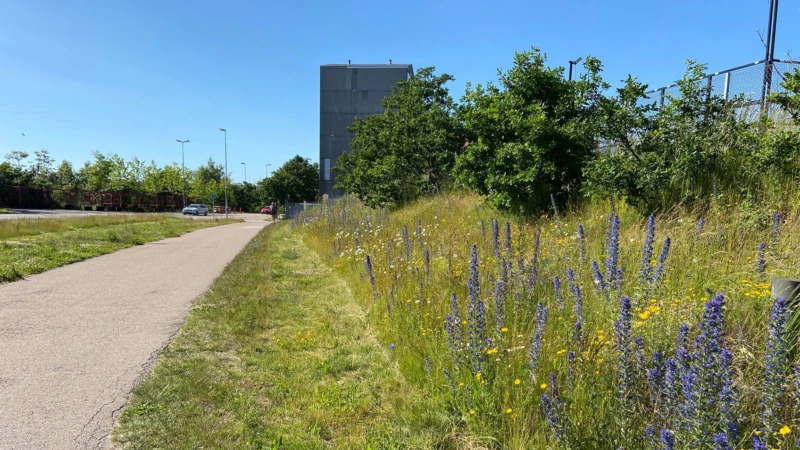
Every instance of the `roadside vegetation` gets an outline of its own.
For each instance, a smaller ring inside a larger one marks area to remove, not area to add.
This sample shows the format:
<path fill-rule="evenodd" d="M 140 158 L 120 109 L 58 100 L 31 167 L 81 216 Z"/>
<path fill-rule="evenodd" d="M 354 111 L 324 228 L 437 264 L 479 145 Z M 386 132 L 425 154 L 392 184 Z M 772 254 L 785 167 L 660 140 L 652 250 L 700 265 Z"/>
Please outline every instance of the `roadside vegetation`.
<path fill-rule="evenodd" d="M 185 189 L 190 203 L 213 204 L 212 195 L 216 195 L 217 206 L 224 200 L 226 180 L 229 192 L 228 207 L 247 212 L 259 212 L 262 207 L 274 201 L 311 202 L 316 201 L 318 186 L 318 165 L 297 155 L 259 181 L 235 183 L 224 175 L 224 166 L 211 159 L 201 167 L 182 169 L 178 163 L 160 167 L 153 162 L 147 163 L 134 157 L 127 161 L 116 154 L 106 154 L 96 151 L 92 153 L 92 159 L 77 169 L 68 160 L 56 165 L 56 161 L 45 148 L 32 153 L 17 150 L 5 155 L 5 161 L 0 164 L 0 201 L 5 206 L 35 202 L 43 189 L 50 190 L 47 197 L 52 206 L 64 207 L 68 199 L 76 199 L 91 193 L 108 192 L 155 195 L 182 195 Z M 20 193 L 13 186 L 23 186 L 29 190 Z M 125 210 L 131 209 L 136 205 L 122 205 Z"/>
<path fill-rule="evenodd" d="M 401 376 L 387 346 L 379 344 L 349 287 L 303 242 L 303 238 L 283 224 L 265 228 L 233 261 L 204 296 L 197 300 L 178 336 L 162 353 L 152 375 L 135 390 L 113 433 L 114 444 L 123 448 L 156 448 L 275 449 L 432 448 L 445 438 L 449 417 Z"/>
<path fill-rule="evenodd" d="M 56 267 L 116 251 L 125 248 L 170 237 L 176 237 L 194 230 L 235 222 L 239 220 L 192 220 L 163 215 L 113 215 L 109 216 L 89 216 L 77 218 L 53 219 L 16 219 L 0 221 L 0 282 L 14 281 L 29 275 L 42 272 Z"/>
<path fill-rule="evenodd" d="M 713 205 L 708 209 L 677 209 L 648 219 L 627 202 L 586 204 L 573 211 L 523 220 L 488 207 L 473 194 L 426 198 L 394 212 L 368 208 L 352 197 L 307 211 L 295 221 L 296 231 L 348 284 L 366 312 L 366 319 L 407 383 L 430 399 L 453 426 L 448 435 L 459 436 L 457 448 L 547 448 L 660 449 L 795 448 L 800 437 L 800 371 L 797 358 L 797 307 L 770 298 L 770 279 L 779 276 L 796 277 L 800 261 L 800 226 L 796 196 L 784 210 L 760 209 L 746 203 Z"/>

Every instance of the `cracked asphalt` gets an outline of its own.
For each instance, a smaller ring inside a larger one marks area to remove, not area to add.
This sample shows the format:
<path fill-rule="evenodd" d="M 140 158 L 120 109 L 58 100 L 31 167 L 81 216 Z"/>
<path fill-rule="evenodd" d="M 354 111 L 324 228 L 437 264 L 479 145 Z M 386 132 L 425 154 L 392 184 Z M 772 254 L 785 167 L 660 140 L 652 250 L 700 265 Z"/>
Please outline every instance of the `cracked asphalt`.
<path fill-rule="evenodd" d="M 160 351 L 168 345 L 180 328 L 194 299 L 202 295 L 230 261 L 267 223 L 258 215 L 245 215 L 246 222 L 198 230 L 185 235 L 123 250 L 31 276 L 24 280 L 0 285 L 0 449 L 78 449 L 107 447 L 109 433 L 130 392 L 150 371 Z"/>

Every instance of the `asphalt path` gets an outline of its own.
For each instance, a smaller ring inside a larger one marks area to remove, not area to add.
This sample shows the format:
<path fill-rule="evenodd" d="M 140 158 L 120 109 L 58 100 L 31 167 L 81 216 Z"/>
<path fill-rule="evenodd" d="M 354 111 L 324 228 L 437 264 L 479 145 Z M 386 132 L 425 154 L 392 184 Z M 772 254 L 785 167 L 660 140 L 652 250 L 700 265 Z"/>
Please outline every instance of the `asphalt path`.
<path fill-rule="evenodd" d="M 202 229 L 181 236 L 134 247 L 58 268 L 14 282 L 0 285 L 0 449 L 62 449 L 107 447 L 109 433 L 130 392 L 150 371 L 160 351 L 166 347 L 180 328 L 194 299 L 203 294 L 222 270 L 261 229 L 271 223 L 256 215 L 246 215 L 247 222 Z"/>

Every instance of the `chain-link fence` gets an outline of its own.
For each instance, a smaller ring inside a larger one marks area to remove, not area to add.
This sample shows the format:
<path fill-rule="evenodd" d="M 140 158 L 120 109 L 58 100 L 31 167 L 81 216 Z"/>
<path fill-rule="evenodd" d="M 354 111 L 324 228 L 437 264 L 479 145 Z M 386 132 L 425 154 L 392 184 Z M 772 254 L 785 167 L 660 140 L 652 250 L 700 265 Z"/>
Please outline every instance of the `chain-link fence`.
<path fill-rule="evenodd" d="M 697 84 L 708 89 L 708 93 L 728 100 L 741 97 L 745 100 L 745 104 L 755 112 L 759 112 L 767 93 L 781 91 L 784 89 L 780 84 L 786 72 L 790 72 L 795 68 L 800 69 L 800 62 L 784 60 L 773 60 L 770 69 L 765 70 L 765 64 L 767 60 L 761 60 L 730 69 L 710 74 L 696 81 Z M 681 95 L 677 83 L 648 91 L 649 102 L 656 101 L 659 107 L 669 102 L 671 98 L 675 98 Z"/>
<path fill-rule="evenodd" d="M 287 202 L 285 206 L 285 219 L 292 219 L 296 217 L 300 212 L 305 211 L 308 207 L 319 205 L 316 203 L 289 203 Z"/>

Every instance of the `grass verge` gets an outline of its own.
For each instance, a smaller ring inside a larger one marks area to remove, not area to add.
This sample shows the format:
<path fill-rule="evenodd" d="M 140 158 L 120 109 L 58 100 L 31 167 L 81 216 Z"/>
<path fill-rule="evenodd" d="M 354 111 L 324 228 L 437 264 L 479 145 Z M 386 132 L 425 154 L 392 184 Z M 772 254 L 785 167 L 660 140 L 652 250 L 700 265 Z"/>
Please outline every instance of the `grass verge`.
<path fill-rule="evenodd" d="M 116 251 L 125 248 L 170 237 L 176 237 L 190 231 L 235 222 L 231 220 L 190 220 L 166 216 L 146 215 L 148 216 L 118 216 L 90 217 L 75 219 L 13 220 L 0 222 L 0 282 L 14 281 L 28 275 L 39 273 L 60 266 Z"/>
<path fill-rule="evenodd" d="M 179 335 L 160 357 L 152 376 L 136 389 L 113 434 L 114 444 L 126 448 L 269 448 L 292 449 L 337 448 L 430 448 L 447 427 L 403 380 L 389 356 L 389 349 L 380 345 L 367 326 L 363 312 L 344 283 L 284 224 L 264 229 L 227 268 L 205 296 L 198 299 Z"/>
<path fill-rule="evenodd" d="M 10 214 L 11 212 L 11 211 L 5 208 L 0 208 L 0 214 Z"/>

